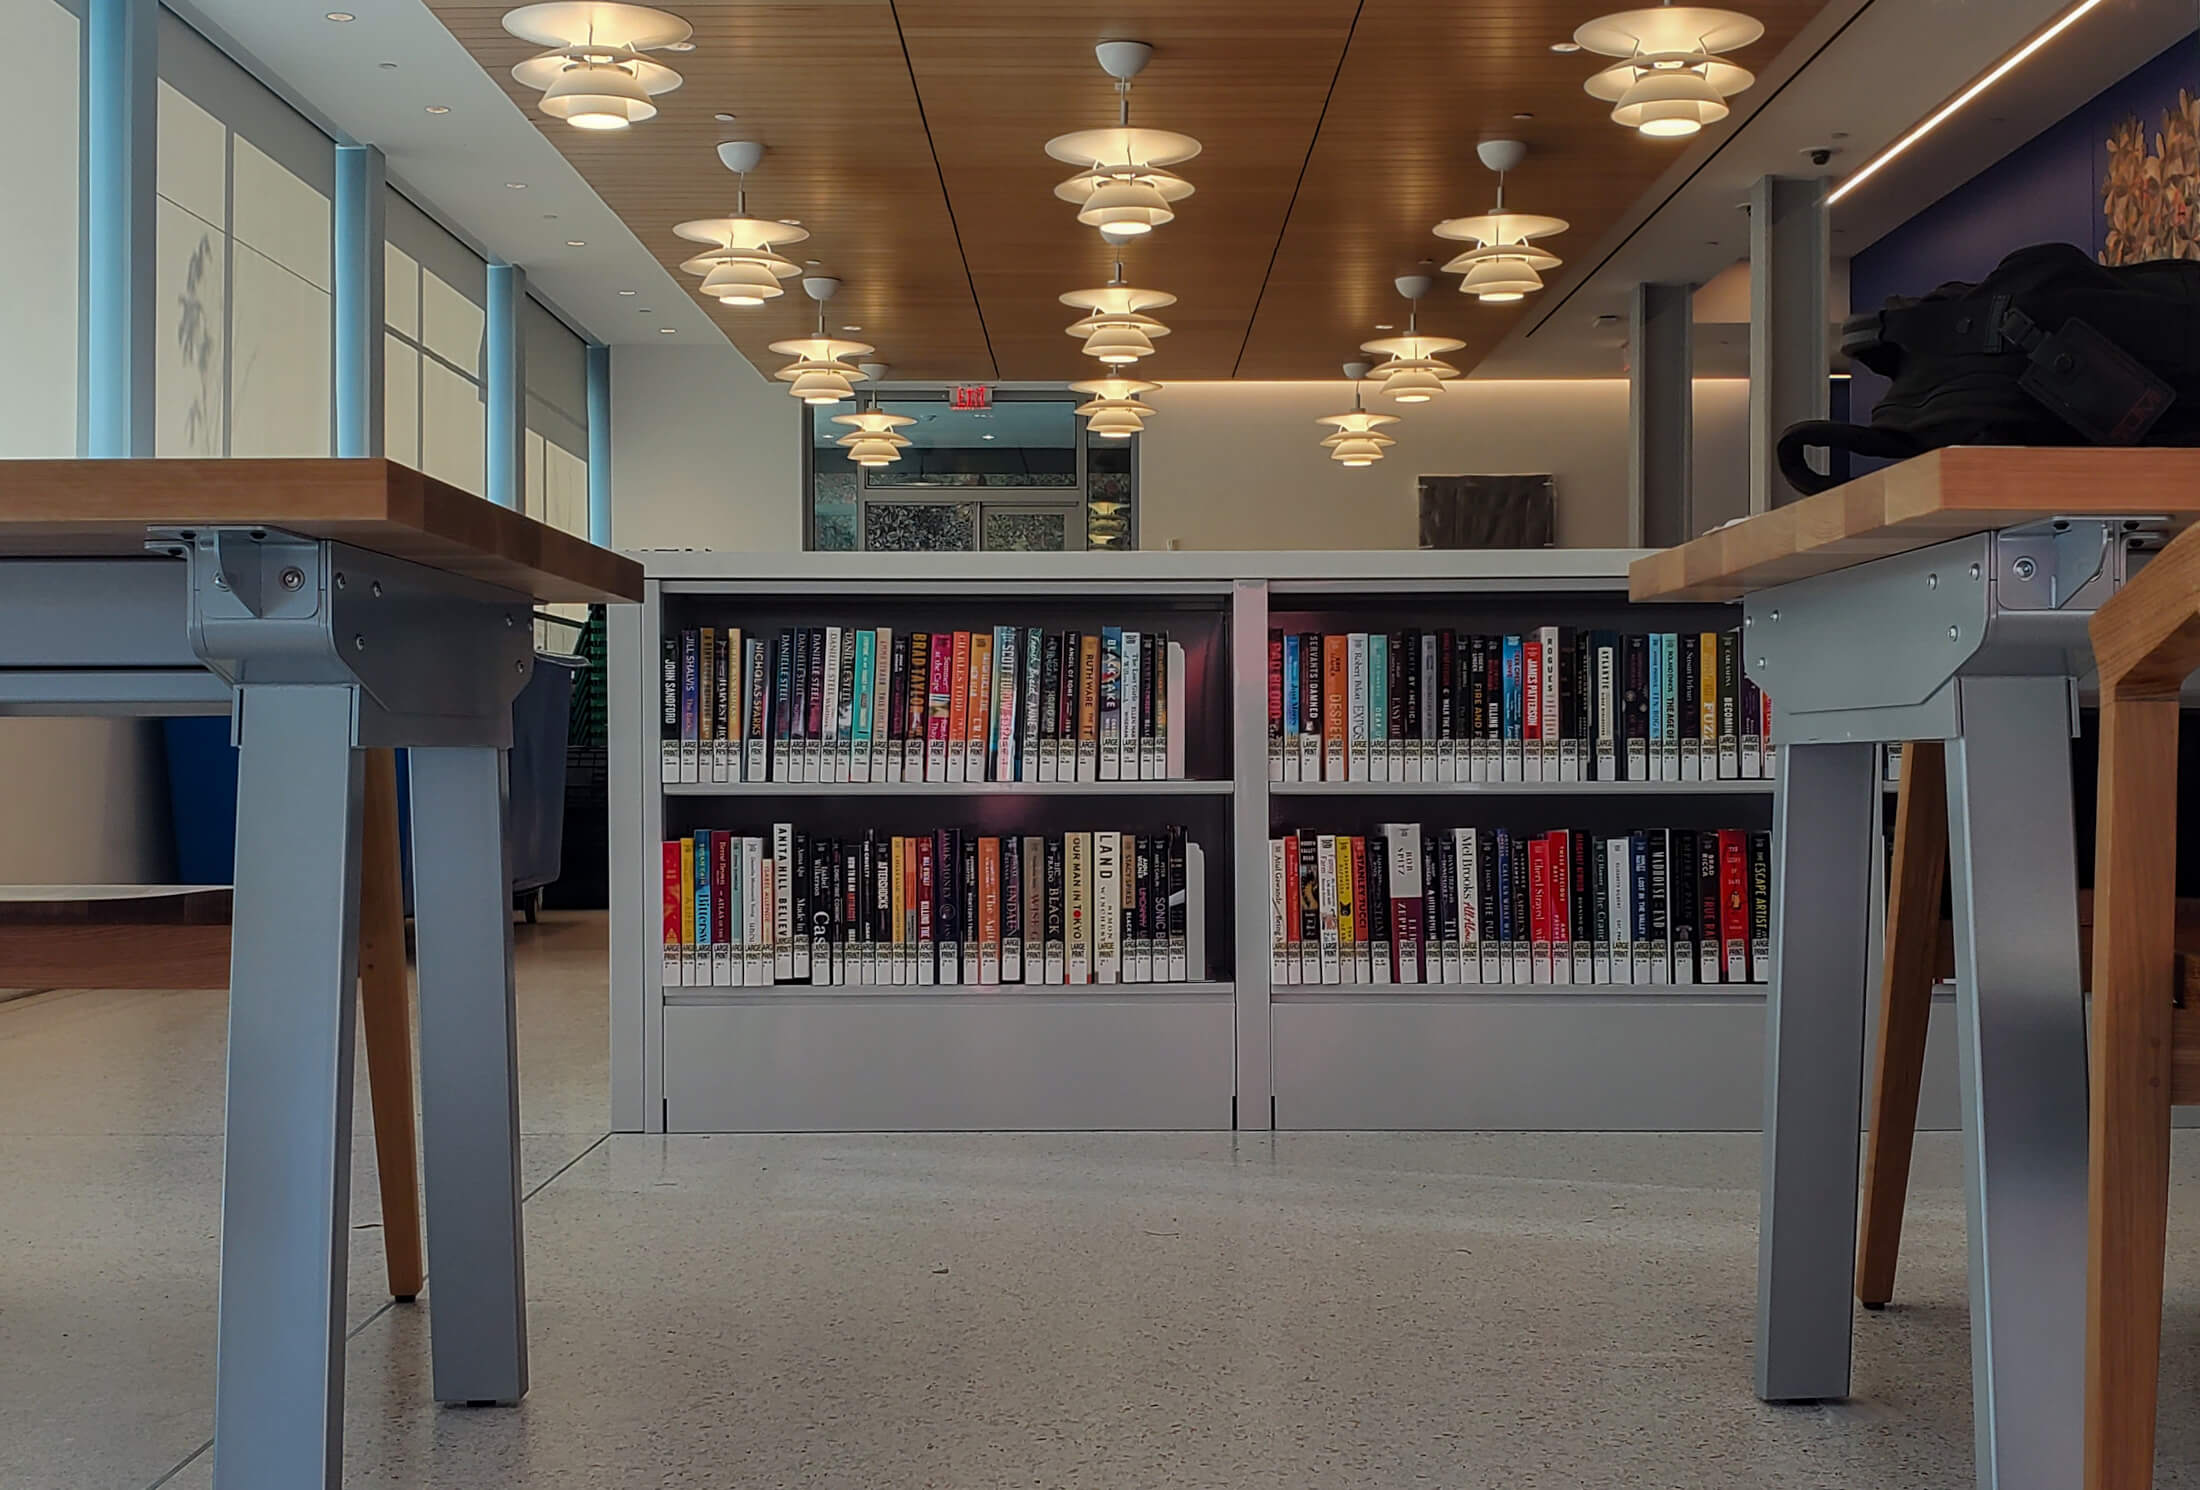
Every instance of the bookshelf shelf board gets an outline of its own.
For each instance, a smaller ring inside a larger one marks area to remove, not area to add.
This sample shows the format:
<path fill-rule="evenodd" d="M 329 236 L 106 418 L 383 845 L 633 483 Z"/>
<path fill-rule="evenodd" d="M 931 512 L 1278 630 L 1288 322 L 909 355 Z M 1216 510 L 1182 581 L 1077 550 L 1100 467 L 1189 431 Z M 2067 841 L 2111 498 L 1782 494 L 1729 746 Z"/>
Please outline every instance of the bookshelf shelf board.
<path fill-rule="evenodd" d="M 1529 1001 L 1551 999 L 1658 1000 L 1762 1000 L 1767 992 L 1766 984 L 1545 984 L 1295 985 L 1275 985 L 1271 998 L 1276 1003 L 1365 1005 L 1370 1004 L 1475 1001 Z"/>
<path fill-rule="evenodd" d="M 1776 783 L 1766 779 L 1729 779 L 1687 782 L 1629 781 L 1502 782 L 1288 781 L 1266 783 L 1271 796 L 1347 796 L 1370 795 L 1435 796 L 1463 795 L 1592 796 L 1656 796 L 1771 795 Z"/>
<path fill-rule="evenodd" d="M 1027 1003 L 1059 1003 L 1187 1001 L 1228 1001 L 1235 996 L 1235 985 L 1227 980 L 1177 983 L 1109 984 L 969 987 L 781 984 L 771 988 L 700 988 L 668 987 L 661 990 L 667 1006 L 779 1005 L 820 999 L 869 1001 L 874 1003 L 989 1004 L 1006 1000 Z"/>
<path fill-rule="evenodd" d="M 1131 798 L 1151 796 L 1229 796 L 1234 790 L 1234 782 L 1207 780 L 1140 780 L 1136 781 L 1048 782 L 870 782 L 864 783 L 814 782 L 664 783 L 661 788 L 666 796 L 709 797 L 822 797 L 909 796 L 963 797 L 982 796 L 1109 796 Z"/>

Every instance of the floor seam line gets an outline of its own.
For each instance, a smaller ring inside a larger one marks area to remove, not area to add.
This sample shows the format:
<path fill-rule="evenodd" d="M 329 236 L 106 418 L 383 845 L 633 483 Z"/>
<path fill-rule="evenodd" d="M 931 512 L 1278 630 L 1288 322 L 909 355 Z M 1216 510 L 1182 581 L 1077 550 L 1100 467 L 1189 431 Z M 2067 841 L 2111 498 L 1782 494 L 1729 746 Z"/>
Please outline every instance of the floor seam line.
<path fill-rule="evenodd" d="M 561 1166 L 522 1197 L 522 1205 L 531 1200 L 608 1140 L 612 1133 L 608 1130 L 593 1141 L 588 1147 Z"/>
<path fill-rule="evenodd" d="M 148 1485 L 147 1490 L 159 1490 L 159 1487 L 168 1483 L 192 1462 L 210 1450 L 214 1440 L 210 1437 L 189 1454 L 155 1479 Z"/>

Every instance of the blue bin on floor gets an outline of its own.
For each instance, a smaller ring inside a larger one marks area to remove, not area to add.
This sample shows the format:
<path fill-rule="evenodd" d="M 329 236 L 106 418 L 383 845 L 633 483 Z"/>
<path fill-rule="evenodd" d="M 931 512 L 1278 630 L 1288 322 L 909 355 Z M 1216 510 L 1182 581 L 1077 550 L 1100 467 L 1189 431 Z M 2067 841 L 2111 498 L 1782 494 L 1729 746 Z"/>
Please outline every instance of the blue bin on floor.
<path fill-rule="evenodd" d="M 530 679 L 514 702 L 513 744 L 510 752 L 508 833 L 514 894 L 531 895 L 557 878 L 562 850 L 568 727 L 575 678 L 586 665 L 585 658 L 539 651 Z M 179 883 L 231 884 L 234 876 L 237 758 L 227 717 L 178 717 L 163 721 Z M 412 911 L 409 785 L 405 752 L 398 752 L 399 813 L 407 912 Z"/>

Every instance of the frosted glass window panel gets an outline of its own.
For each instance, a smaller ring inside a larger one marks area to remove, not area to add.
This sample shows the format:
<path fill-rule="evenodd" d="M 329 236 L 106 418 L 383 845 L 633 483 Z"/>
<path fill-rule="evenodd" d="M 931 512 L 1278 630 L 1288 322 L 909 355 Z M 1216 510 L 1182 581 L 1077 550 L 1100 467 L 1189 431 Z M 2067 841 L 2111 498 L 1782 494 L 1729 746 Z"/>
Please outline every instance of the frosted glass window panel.
<path fill-rule="evenodd" d="M 420 447 L 421 412 L 420 403 L 421 354 L 415 347 L 393 335 L 385 334 L 385 453 L 389 459 L 417 469 L 421 466 Z"/>
<path fill-rule="evenodd" d="M 485 417 L 478 386 L 432 358 L 421 359 L 421 470 L 476 495 L 484 495 Z"/>
<path fill-rule="evenodd" d="M 161 457 L 218 457 L 225 453 L 226 330 L 227 324 L 226 239 L 218 229 L 164 197 L 156 204 L 155 339 L 155 454 Z"/>
<path fill-rule="evenodd" d="M 542 436 L 532 430 L 526 431 L 523 482 L 523 513 L 539 520 L 546 520 L 544 456 L 545 442 Z"/>
<path fill-rule="evenodd" d="M 432 270 L 423 273 L 421 295 L 421 340 L 424 347 L 471 376 L 479 377 L 481 369 L 481 355 L 485 321 L 482 308 Z"/>
<path fill-rule="evenodd" d="M 324 456 L 331 453 L 332 388 L 330 295 L 240 241 L 234 248 L 233 340 L 230 355 L 230 454 L 234 456 Z"/>
<path fill-rule="evenodd" d="M 588 530 L 588 463 L 555 443 L 545 442 L 543 520 L 551 526 L 585 538 Z"/>
<path fill-rule="evenodd" d="M 1062 552 L 1068 548 L 1068 513 L 1064 510 L 1051 512 L 995 510 L 989 508 L 983 515 L 983 548 L 987 551 L 1032 552 Z"/>
<path fill-rule="evenodd" d="M 972 551 L 976 546 L 977 505 L 964 503 L 924 503 L 916 504 L 869 504 L 863 511 L 865 549 L 871 551 L 957 552 Z"/>
<path fill-rule="evenodd" d="M 818 511 L 814 521 L 814 549 L 821 552 L 853 552 L 857 550 L 857 531 L 854 510 L 837 512 Z"/>
<path fill-rule="evenodd" d="M 232 198 L 234 238 L 326 293 L 332 290 L 331 239 L 331 203 L 328 197 L 256 147 L 251 141 L 240 136 L 234 142 Z M 245 297 L 239 273 L 240 305 Z"/>
<path fill-rule="evenodd" d="M 421 269 L 417 262 L 402 250 L 385 242 L 385 325 L 416 341 L 419 337 Z"/>
<path fill-rule="evenodd" d="M 79 144 L 74 124 L 79 112 L 79 22 L 55 0 L 0 0 L 0 28 L 9 38 L 13 100 L 18 118 L 72 121 L 65 129 L 14 128 L 0 133 L 0 177 L 17 203 L 37 205 L 0 214 L 0 282 L 7 284 L 7 355 L 0 358 L 0 458 L 71 457 L 77 455 L 76 400 L 79 354 Z"/>
<path fill-rule="evenodd" d="M 156 118 L 158 139 L 156 178 L 158 194 L 220 229 L 228 225 L 228 131 L 222 122 L 164 80 L 158 86 Z"/>

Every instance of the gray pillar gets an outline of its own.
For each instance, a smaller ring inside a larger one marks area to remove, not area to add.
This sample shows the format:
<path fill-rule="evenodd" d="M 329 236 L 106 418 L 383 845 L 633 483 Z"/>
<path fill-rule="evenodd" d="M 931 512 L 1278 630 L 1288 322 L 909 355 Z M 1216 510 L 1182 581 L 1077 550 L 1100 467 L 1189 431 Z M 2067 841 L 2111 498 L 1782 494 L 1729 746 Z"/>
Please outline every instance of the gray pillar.
<path fill-rule="evenodd" d="M 588 537 L 592 543 L 609 547 L 612 539 L 611 371 L 611 347 L 591 342 L 587 351 Z"/>
<path fill-rule="evenodd" d="M 1692 495 L 1693 285 L 1636 284 L 1630 308 L 1630 541 L 1637 546 L 1672 547 L 1695 536 Z"/>
<path fill-rule="evenodd" d="M 1827 285 L 1830 266 L 1830 243 L 1823 179 L 1760 177 L 1751 190 L 1751 359 L 1750 364 L 1751 512 L 1761 512 L 1798 498 L 1777 472 L 1774 446 L 1781 431 L 1793 423 L 1827 416 L 1829 367 Z"/>
<path fill-rule="evenodd" d="M 483 392 L 487 421 L 485 451 L 485 493 L 489 500 L 521 512 L 525 509 L 526 394 L 523 310 L 526 298 L 525 271 L 517 266 L 492 262 L 486 269 L 486 318 Z"/>
<path fill-rule="evenodd" d="M 336 189 L 333 216 L 335 454 L 342 457 L 378 457 L 385 452 L 385 255 L 386 174 L 383 153 L 372 145 L 339 145 L 336 150 Z"/>
<path fill-rule="evenodd" d="M 85 184 L 82 219 L 85 318 L 83 452 L 93 458 L 151 457 L 154 453 L 156 103 L 158 7 L 153 0 L 89 0 L 85 13 L 83 71 Z"/>

